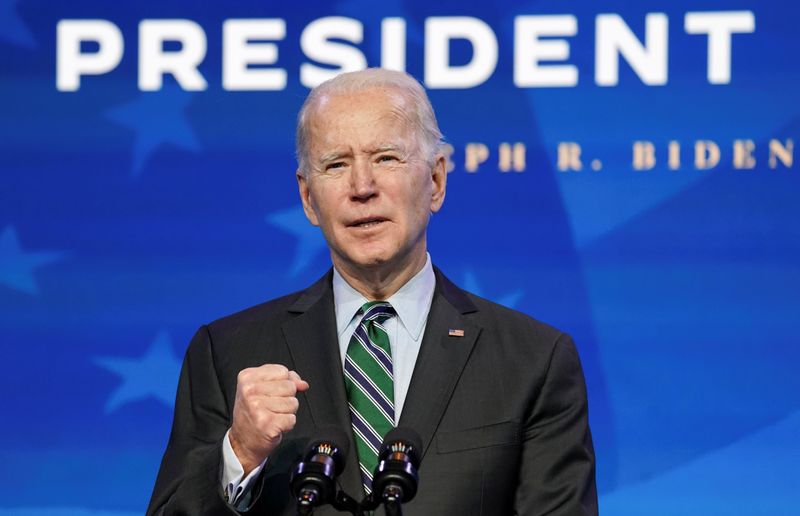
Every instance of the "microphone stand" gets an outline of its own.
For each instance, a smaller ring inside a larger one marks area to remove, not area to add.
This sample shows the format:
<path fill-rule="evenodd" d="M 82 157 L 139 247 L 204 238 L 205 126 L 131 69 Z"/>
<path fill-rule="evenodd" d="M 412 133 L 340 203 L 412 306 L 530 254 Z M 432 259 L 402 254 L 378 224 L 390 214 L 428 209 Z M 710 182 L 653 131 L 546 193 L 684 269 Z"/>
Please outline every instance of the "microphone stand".
<path fill-rule="evenodd" d="M 402 508 L 402 503 L 403 493 L 402 489 L 397 486 L 388 486 L 383 495 L 384 505 L 387 516 L 402 516 L 403 513 Z"/>
<path fill-rule="evenodd" d="M 387 501 L 384 505 L 386 512 L 386 516 L 402 516 L 402 506 L 399 502 L 393 501 L 391 502 Z"/>
<path fill-rule="evenodd" d="M 386 487 L 381 500 L 374 496 L 375 493 L 366 497 L 363 501 L 359 503 L 352 497 L 339 488 L 334 499 L 330 504 L 339 512 L 347 512 L 355 516 L 363 516 L 369 511 L 373 511 L 383 504 L 386 512 L 386 516 L 402 516 L 403 490 L 398 486 L 392 485 Z M 306 493 L 298 500 L 297 507 L 297 516 L 312 516 L 315 505 L 312 501 L 317 493 Z"/>
<path fill-rule="evenodd" d="M 370 495 L 360 503 L 343 491 L 339 490 L 336 495 L 335 500 L 330 503 L 335 509 L 341 512 L 347 512 L 355 516 L 363 516 L 369 512 L 378 508 L 382 504 L 379 500 Z M 383 501 L 387 516 L 402 516 L 402 500 L 403 496 L 402 489 L 391 485 L 384 494 Z M 306 516 L 311 514 L 311 512 L 301 512 L 301 506 L 298 506 L 298 516 Z"/>
<path fill-rule="evenodd" d="M 319 491 L 313 488 L 308 488 L 302 490 L 297 499 L 297 516 L 312 516 L 319 496 Z"/>
<path fill-rule="evenodd" d="M 373 493 L 366 497 L 359 506 L 360 514 L 364 514 L 364 511 L 372 511 L 376 509 L 383 503 L 385 510 L 387 516 L 402 516 L 403 513 L 402 506 L 404 496 L 403 489 L 399 486 L 391 485 L 386 487 L 381 499 L 377 497 L 377 493 Z"/>
<path fill-rule="evenodd" d="M 334 500 L 329 503 L 339 512 L 347 512 L 355 516 L 364 516 L 364 511 L 363 504 L 357 502 L 357 501 L 342 490 L 338 490 Z M 304 493 L 297 501 L 297 516 L 312 516 L 315 508 L 314 498 L 316 493 Z"/>
<path fill-rule="evenodd" d="M 364 516 L 364 507 L 353 498 L 340 489 L 331 505 L 340 512 L 346 511 L 355 516 Z"/>

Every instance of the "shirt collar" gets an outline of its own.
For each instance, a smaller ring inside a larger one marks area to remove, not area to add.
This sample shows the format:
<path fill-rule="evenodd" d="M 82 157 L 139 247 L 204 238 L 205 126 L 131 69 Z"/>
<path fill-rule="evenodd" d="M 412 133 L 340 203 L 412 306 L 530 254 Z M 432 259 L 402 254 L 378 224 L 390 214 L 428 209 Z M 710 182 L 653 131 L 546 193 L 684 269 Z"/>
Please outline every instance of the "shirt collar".
<path fill-rule="evenodd" d="M 426 263 L 420 271 L 387 300 L 394 307 L 400 322 L 415 341 L 419 339 L 429 311 L 435 287 L 435 275 L 433 271 L 430 255 L 426 253 Z M 332 283 L 337 327 L 337 332 L 339 336 L 345 331 L 362 305 L 367 302 L 366 298 L 346 282 L 334 266 Z"/>

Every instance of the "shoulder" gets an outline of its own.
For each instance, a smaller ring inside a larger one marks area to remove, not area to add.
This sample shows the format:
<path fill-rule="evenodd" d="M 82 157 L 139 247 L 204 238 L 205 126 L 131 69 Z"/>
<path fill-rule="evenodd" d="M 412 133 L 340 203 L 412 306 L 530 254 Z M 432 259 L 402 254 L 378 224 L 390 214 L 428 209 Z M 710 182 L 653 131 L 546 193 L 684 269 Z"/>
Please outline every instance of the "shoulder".
<path fill-rule="evenodd" d="M 326 296 L 331 296 L 331 272 L 329 272 L 308 288 L 279 297 L 222 317 L 206 324 L 201 327 L 200 332 L 207 334 L 213 348 L 217 349 L 240 345 L 251 345 L 255 342 L 262 342 L 272 340 L 279 334 L 284 323 L 292 319 L 305 310 L 308 306 L 317 302 Z"/>
<path fill-rule="evenodd" d="M 570 336 L 559 329 L 525 313 L 502 305 L 461 289 L 454 284 L 437 269 L 437 292 L 446 299 L 468 321 L 481 329 L 481 340 L 496 352 L 505 353 L 522 358 L 524 356 L 534 358 L 538 361 L 545 357 L 550 357 L 560 347 L 574 352 L 574 345 Z"/>
<path fill-rule="evenodd" d="M 273 299 L 220 318 L 201 326 L 187 348 L 186 359 L 191 375 L 199 374 L 195 370 L 213 370 L 225 392 L 235 392 L 236 378 L 239 372 L 245 368 L 254 367 L 267 363 L 291 364 L 291 357 L 283 335 L 285 324 L 296 317 L 310 304 L 325 300 L 325 296 L 330 294 L 330 274 L 327 274 L 309 288 Z"/>
<path fill-rule="evenodd" d="M 445 299 L 458 311 L 465 317 L 475 324 L 487 328 L 505 328 L 511 331 L 525 333 L 535 338 L 551 341 L 555 341 L 563 334 L 560 330 L 529 315 L 489 300 L 460 288 L 448 279 L 438 268 L 434 268 L 436 276 L 436 293 Z"/>
<path fill-rule="evenodd" d="M 482 372 L 478 383 L 494 382 L 508 392 L 536 392 L 548 381 L 560 382 L 564 385 L 582 385 L 582 370 L 578 351 L 571 337 L 559 329 L 520 311 L 504 306 L 458 288 L 442 276 L 440 293 L 461 316 L 452 320 L 473 326 L 476 338 L 470 361 Z"/>
<path fill-rule="evenodd" d="M 281 323 L 290 316 L 289 308 L 301 297 L 303 290 L 279 297 L 222 317 L 206 324 L 211 335 L 222 335 L 234 333 L 246 333 L 256 331 L 260 328 L 266 326 L 270 327 Z"/>
<path fill-rule="evenodd" d="M 464 292 L 477 308 L 475 319 L 485 326 L 506 328 L 510 331 L 516 333 L 523 333 L 533 339 L 554 342 L 565 334 L 560 330 L 527 314 L 491 301 L 471 293 Z"/>

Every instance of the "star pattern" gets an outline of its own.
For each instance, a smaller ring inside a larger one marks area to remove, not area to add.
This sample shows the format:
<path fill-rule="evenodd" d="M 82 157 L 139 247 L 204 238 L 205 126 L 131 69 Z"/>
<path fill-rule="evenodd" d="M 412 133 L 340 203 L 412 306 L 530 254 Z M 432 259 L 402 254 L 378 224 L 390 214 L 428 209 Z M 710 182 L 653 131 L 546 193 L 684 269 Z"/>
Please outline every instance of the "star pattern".
<path fill-rule="evenodd" d="M 22 47 L 31 48 L 36 47 L 36 41 L 24 22 L 19 16 L 16 7 L 18 0 L 0 0 L 0 38 Z"/>
<path fill-rule="evenodd" d="M 57 252 L 26 252 L 21 248 L 16 231 L 13 226 L 7 226 L 0 235 L 0 284 L 31 295 L 38 295 L 38 287 L 33 274 L 36 268 L 59 261 L 65 253 Z"/>
<path fill-rule="evenodd" d="M 464 275 L 464 279 L 463 283 L 464 289 L 476 295 L 490 299 L 500 304 L 509 308 L 514 308 L 524 295 L 524 291 L 521 289 L 517 289 L 502 296 L 490 298 L 482 293 L 483 291 L 477 277 L 471 269 L 467 269 Z"/>
<path fill-rule="evenodd" d="M 107 112 L 107 118 L 131 129 L 135 132 L 132 161 L 132 176 L 139 177 L 146 162 L 162 145 L 171 144 L 197 153 L 201 148 L 186 117 L 185 111 L 194 95 L 175 86 L 165 86 L 162 90 L 155 92 L 143 92 L 137 100 L 114 108 Z"/>
<path fill-rule="evenodd" d="M 318 228 L 310 224 L 305 215 L 301 206 L 272 213 L 266 217 L 267 222 L 294 236 L 297 240 L 297 244 L 289 273 L 293 277 L 305 269 L 320 252 L 326 248 L 326 243 Z"/>
<path fill-rule="evenodd" d="M 139 358 L 97 357 L 93 360 L 95 364 L 119 376 L 122 380 L 122 384 L 117 387 L 109 398 L 105 406 L 105 413 L 111 413 L 128 403 L 154 398 L 170 407 L 174 406 L 174 399 L 177 380 L 182 362 L 174 354 L 169 336 L 166 332 L 162 331 L 157 336 L 145 354 Z"/>

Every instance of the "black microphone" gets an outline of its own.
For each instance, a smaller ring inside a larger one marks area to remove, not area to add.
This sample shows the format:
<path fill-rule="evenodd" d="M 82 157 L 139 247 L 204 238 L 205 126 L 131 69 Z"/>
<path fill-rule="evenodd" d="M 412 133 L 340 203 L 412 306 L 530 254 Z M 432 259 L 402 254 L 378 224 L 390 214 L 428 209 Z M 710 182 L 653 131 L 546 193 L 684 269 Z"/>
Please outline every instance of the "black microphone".
<path fill-rule="evenodd" d="M 319 428 L 315 438 L 311 440 L 303 459 L 294 466 L 290 479 L 290 486 L 292 494 L 297 501 L 298 514 L 305 515 L 312 514 L 314 508 L 334 501 L 336 492 L 335 478 L 345 469 L 345 458 L 348 452 L 349 442 L 347 435 L 338 427 L 331 425 Z"/>
<path fill-rule="evenodd" d="M 417 470 L 419 466 L 422 449 L 422 439 L 413 429 L 399 427 L 393 429 L 387 433 L 382 444 L 378 465 L 375 470 L 372 483 L 372 500 L 374 504 L 384 503 L 387 514 L 401 514 L 401 504 L 411 501 L 416 493 L 419 479 Z"/>

